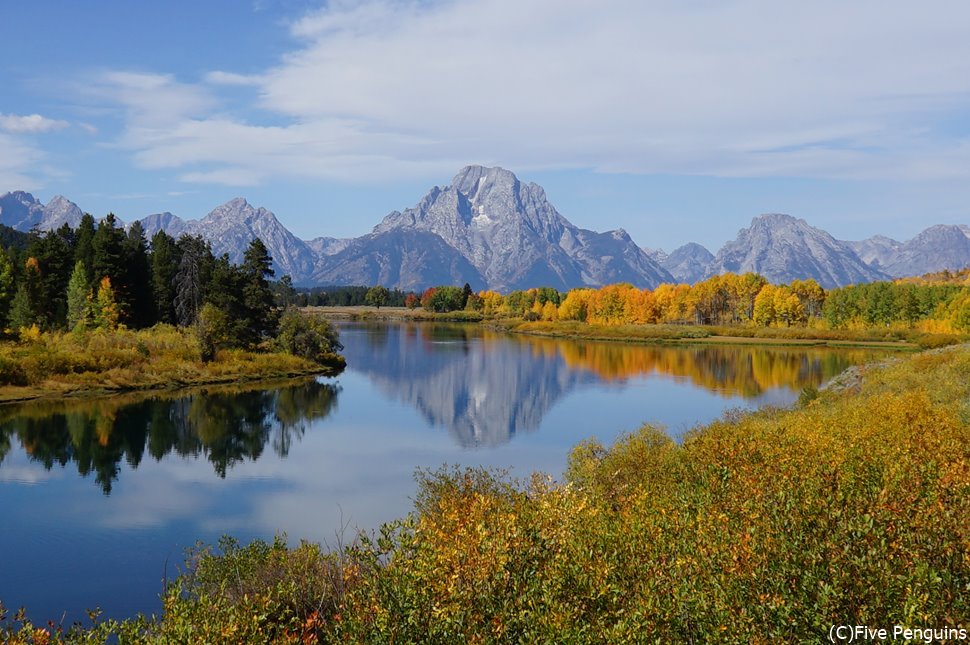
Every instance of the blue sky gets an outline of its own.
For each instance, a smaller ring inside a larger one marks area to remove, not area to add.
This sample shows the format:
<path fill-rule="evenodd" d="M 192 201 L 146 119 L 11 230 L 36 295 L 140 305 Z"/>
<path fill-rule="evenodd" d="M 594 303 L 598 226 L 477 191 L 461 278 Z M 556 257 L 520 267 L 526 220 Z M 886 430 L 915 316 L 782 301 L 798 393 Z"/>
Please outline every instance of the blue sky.
<path fill-rule="evenodd" d="M 299 237 L 363 235 L 389 211 L 413 206 L 432 185 L 444 185 L 466 163 L 500 165 L 544 186 L 556 209 L 576 224 L 596 231 L 624 227 L 641 246 L 671 248 L 690 240 L 715 250 L 761 212 L 789 212 L 846 240 L 882 233 L 905 240 L 932 223 L 970 223 L 970 4 L 961 0 L 780 2 L 765 0 L 605 0 L 594 5 L 580 0 L 377 1 L 221 0 L 155 2 L 35 0 L 3 3 L 0 18 L 0 191 L 27 189 L 44 201 L 62 193 L 96 216 L 112 211 L 127 220 L 166 210 L 191 219 L 238 195 L 273 211 Z"/>

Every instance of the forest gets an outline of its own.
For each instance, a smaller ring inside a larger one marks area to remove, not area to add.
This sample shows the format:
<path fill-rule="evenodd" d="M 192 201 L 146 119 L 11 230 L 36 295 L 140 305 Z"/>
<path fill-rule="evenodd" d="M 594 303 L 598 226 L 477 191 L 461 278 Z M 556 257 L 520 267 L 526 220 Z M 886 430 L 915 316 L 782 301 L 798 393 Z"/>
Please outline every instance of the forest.
<path fill-rule="evenodd" d="M 18 245 L 7 246 L 0 255 L 0 317 L 13 332 L 34 328 L 42 331 L 124 327 L 141 330 L 162 322 L 187 328 L 196 322 L 207 304 L 224 313 L 232 328 L 226 338 L 243 347 L 253 347 L 263 338 L 276 334 L 275 301 L 269 282 L 272 260 L 263 242 L 257 238 L 251 242 L 240 265 L 231 264 L 228 255 L 215 257 L 208 242 L 201 238 L 184 235 L 177 240 L 161 230 L 149 242 L 139 221 L 124 231 L 112 213 L 97 223 L 91 215 L 85 214 L 76 230 L 67 225 L 46 233 L 32 232 Z"/>

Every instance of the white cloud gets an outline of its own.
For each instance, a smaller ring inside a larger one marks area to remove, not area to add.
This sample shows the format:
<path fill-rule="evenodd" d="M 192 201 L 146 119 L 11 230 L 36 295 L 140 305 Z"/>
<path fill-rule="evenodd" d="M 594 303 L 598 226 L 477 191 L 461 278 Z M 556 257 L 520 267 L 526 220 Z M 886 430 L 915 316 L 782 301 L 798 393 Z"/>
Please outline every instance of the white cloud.
<path fill-rule="evenodd" d="M 162 75 L 114 74 L 108 80 L 129 115 L 123 144 L 135 151 L 136 162 L 148 168 L 180 168 L 184 180 L 240 185 L 278 177 L 368 179 L 446 173 L 467 162 L 501 163 L 515 169 L 586 167 L 608 172 L 872 178 L 928 178 L 970 175 L 967 134 L 947 131 L 946 122 L 966 120 L 970 105 L 970 5 L 954 0 L 932 0 L 918 6 L 906 1 L 779 3 L 762 0 L 675 3 L 610 0 L 593 6 L 579 0 L 482 0 L 475 2 L 334 2 L 290 26 L 298 48 L 257 77 L 218 71 L 205 76 L 208 87 L 183 84 Z M 259 110 L 219 102 L 213 93 L 220 85 L 257 85 Z"/>
<path fill-rule="evenodd" d="M 261 84 L 262 80 L 259 76 L 249 76 L 235 73 L 220 71 L 213 71 L 206 74 L 205 79 L 208 83 L 215 85 L 236 86 L 257 86 Z"/>
<path fill-rule="evenodd" d="M 37 185 L 36 181 L 27 174 L 42 157 L 41 152 L 17 138 L 0 132 L 0 191 L 20 189 L 25 190 L 34 190 Z"/>
<path fill-rule="evenodd" d="M 36 134 L 49 132 L 65 128 L 69 125 L 66 121 L 47 118 L 38 114 L 24 115 L 17 115 L 0 113 L 0 129 L 15 134 Z"/>

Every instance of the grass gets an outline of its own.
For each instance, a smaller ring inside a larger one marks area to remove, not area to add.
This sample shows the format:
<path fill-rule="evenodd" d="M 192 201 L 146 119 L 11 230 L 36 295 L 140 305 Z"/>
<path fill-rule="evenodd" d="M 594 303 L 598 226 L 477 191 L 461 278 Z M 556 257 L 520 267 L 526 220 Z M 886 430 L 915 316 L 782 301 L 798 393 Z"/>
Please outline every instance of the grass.
<path fill-rule="evenodd" d="M 358 643 L 421 642 L 450 643 L 562 642 L 567 643 L 719 642 L 736 643 L 821 642 L 833 624 L 967 627 L 970 610 L 970 346 L 902 356 L 888 365 L 867 367 L 859 388 L 814 392 L 795 409 L 734 413 L 692 431 L 680 445 L 649 425 L 607 447 L 591 439 L 573 449 L 563 482 L 540 475 L 518 482 L 492 471 L 453 468 L 421 473 L 413 513 L 332 551 L 313 545 L 222 542 L 219 548 L 201 547 L 193 553 L 185 575 L 165 593 L 163 617 L 104 623 L 72 634 L 45 634 L 71 642 L 97 642 L 113 633 L 123 642 Z M 0 625 L 9 642 L 27 643 L 37 627 L 17 619 Z"/>
<path fill-rule="evenodd" d="M 196 337 L 190 332 L 166 325 L 159 325 L 147 330 L 94 331 L 78 333 L 47 333 L 30 336 L 23 342 L 0 342 L 0 403 L 46 397 L 98 395 L 136 390 L 178 388 L 196 385 L 225 383 L 335 373 L 343 367 L 343 358 L 333 354 L 324 365 L 285 353 L 219 349 L 213 361 L 202 362 Z"/>
<path fill-rule="evenodd" d="M 642 325 L 602 325 L 571 321 L 547 321 L 525 322 L 518 319 L 507 319 L 488 323 L 495 327 L 509 332 L 554 337 L 631 342 L 666 343 L 739 344 L 803 346 L 827 346 L 878 347 L 900 349 L 916 349 L 954 344 L 967 339 L 961 336 L 880 330 L 825 330 L 809 328 L 771 328 L 747 326 L 714 326 L 658 324 Z"/>

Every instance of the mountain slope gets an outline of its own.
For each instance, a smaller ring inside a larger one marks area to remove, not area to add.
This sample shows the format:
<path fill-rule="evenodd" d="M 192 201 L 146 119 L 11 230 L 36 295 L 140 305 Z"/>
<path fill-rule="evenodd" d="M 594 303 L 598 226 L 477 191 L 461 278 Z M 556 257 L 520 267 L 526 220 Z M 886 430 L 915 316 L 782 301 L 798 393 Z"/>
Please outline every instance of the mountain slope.
<path fill-rule="evenodd" d="M 880 260 L 880 268 L 893 277 L 917 276 L 947 269 L 956 270 L 970 266 L 970 235 L 967 228 L 955 225 L 937 225 L 926 229 L 915 237 L 901 244 Z"/>
<path fill-rule="evenodd" d="M 22 191 L 14 191 L 0 195 L 0 223 L 20 231 L 25 232 L 30 230 L 42 221 L 44 214 L 43 204 L 29 193 Z"/>
<path fill-rule="evenodd" d="M 344 249 L 333 255 L 321 258 L 320 267 L 313 273 L 312 280 L 315 284 L 332 285 L 383 285 L 404 290 L 420 290 L 429 286 L 443 284 L 460 285 L 466 282 L 475 290 L 486 288 L 486 282 L 476 269 L 457 251 L 438 236 L 430 232 L 401 229 L 374 233 L 351 240 Z"/>
<path fill-rule="evenodd" d="M 887 279 L 886 275 L 864 263 L 847 243 L 836 240 L 826 232 L 810 226 L 803 220 L 782 214 L 766 214 L 753 219 L 750 228 L 740 230 L 736 239 L 722 247 L 711 266 L 711 274 L 754 272 L 759 273 L 773 283 L 786 283 L 796 279 L 813 278 L 826 289 L 857 283 Z"/>
<path fill-rule="evenodd" d="M 665 254 L 661 264 L 664 268 L 670 272 L 677 281 L 691 284 L 705 279 L 710 276 L 710 265 L 716 258 L 708 249 L 699 244 L 691 242 L 672 251 L 669 255 Z"/>
<path fill-rule="evenodd" d="M 625 280 L 644 287 L 652 287 L 672 277 L 635 244 L 623 230 L 601 233 L 580 229 L 561 216 L 547 200 L 543 189 L 534 183 L 524 184 L 506 169 L 469 166 L 460 171 L 449 186 L 433 188 L 414 208 L 390 213 L 373 231 L 375 235 L 397 230 L 423 231 L 436 235 L 468 261 L 491 288 L 503 291 L 539 286 L 550 286 L 562 289 L 585 285 L 598 285 Z"/>
<path fill-rule="evenodd" d="M 177 238 L 180 234 L 200 235 L 211 243 L 213 252 L 218 256 L 227 253 L 233 263 L 241 263 L 246 249 L 254 238 L 258 237 L 263 241 L 272 257 L 277 279 L 287 273 L 296 282 L 305 282 L 313 272 L 317 256 L 307 243 L 297 238 L 279 222 L 273 213 L 264 208 L 255 208 L 242 198 L 236 198 L 214 209 L 201 220 L 183 220 L 168 212 L 149 216 L 140 220 L 149 238 L 161 229 Z"/>

